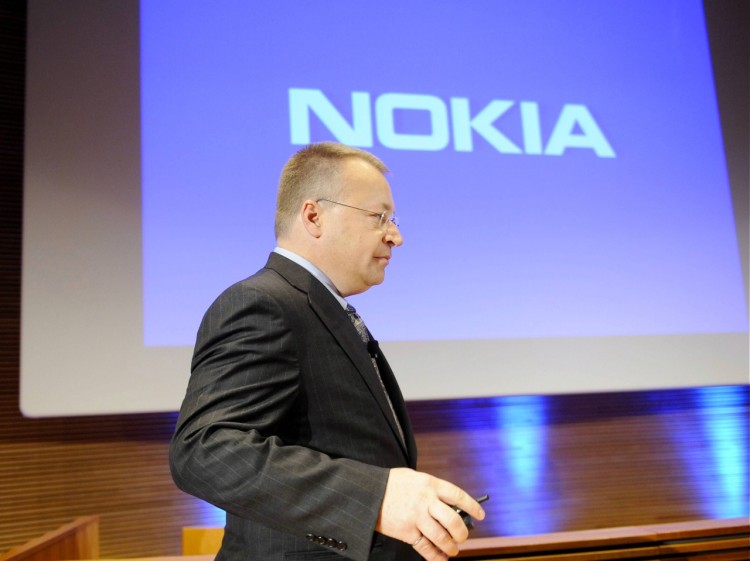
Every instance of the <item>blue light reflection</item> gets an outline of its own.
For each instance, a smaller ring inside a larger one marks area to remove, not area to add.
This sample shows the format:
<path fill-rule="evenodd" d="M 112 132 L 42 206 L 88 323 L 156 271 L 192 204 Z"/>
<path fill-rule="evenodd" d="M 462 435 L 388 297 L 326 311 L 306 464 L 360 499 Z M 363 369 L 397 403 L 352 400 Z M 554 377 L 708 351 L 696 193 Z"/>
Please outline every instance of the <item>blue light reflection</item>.
<path fill-rule="evenodd" d="M 544 477 L 548 460 L 546 399 L 542 396 L 519 396 L 506 398 L 497 402 L 494 410 L 498 427 L 498 451 L 501 460 L 496 464 L 499 474 L 491 474 L 490 478 L 499 476 L 504 492 L 514 497 L 512 510 L 500 509 L 494 513 L 500 516 L 497 524 L 503 535 L 524 535 L 544 533 L 554 530 L 557 523 L 552 510 L 543 506 L 549 499 L 549 492 Z"/>
<path fill-rule="evenodd" d="M 750 495 L 748 485 L 748 427 L 747 404 L 750 391 L 749 386 L 722 386 L 690 389 L 693 415 L 680 417 L 670 416 L 671 424 L 668 431 L 672 439 L 677 442 L 684 469 L 685 476 L 689 478 L 690 485 L 697 491 L 700 511 L 696 515 L 711 519 L 722 519 L 748 516 L 750 512 Z M 669 403 L 662 403 L 657 408 L 666 413 L 673 406 Z"/>
<path fill-rule="evenodd" d="M 701 477 L 700 481 L 704 498 L 703 506 L 706 516 L 717 519 L 748 516 L 750 500 L 748 485 L 748 420 L 746 414 L 747 388 L 736 387 L 717 387 L 697 388 L 695 397 L 702 413 L 702 427 L 708 447 L 707 454 L 707 477 Z"/>

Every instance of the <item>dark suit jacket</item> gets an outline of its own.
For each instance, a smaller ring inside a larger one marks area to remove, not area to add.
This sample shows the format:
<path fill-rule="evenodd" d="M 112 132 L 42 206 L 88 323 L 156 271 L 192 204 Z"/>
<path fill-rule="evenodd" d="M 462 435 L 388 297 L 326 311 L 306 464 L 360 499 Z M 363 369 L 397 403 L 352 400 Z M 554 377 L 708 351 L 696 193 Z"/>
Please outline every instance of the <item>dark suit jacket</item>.
<path fill-rule="evenodd" d="M 381 355 L 377 362 L 407 440 L 402 444 L 392 414 L 369 355 L 342 306 L 319 281 L 300 266 L 272 252 L 265 269 L 226 290 L 209 308 L 199 328 L 192 366 L 192 372 L 170 450 L 170 468 L 178 487 L 228 511 L 225 538 L 217 560 L 250 560 L 341 559 L 340 555 L 354 559 L 420 559 L 410 546 L 374 532 L 390 467 L 416 467 L 416 447 L 400 390 L 385 359 Z"/>

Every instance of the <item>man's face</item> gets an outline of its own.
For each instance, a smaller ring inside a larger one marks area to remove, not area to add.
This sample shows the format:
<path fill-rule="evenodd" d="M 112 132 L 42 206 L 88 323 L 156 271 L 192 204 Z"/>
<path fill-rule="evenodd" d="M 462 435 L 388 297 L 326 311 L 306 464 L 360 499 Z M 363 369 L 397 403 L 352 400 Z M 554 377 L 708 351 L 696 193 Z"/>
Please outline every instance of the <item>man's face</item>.
<path fill-rule="evenodd" d="M 380 227 L 378 217 L 364 211 L 320 200 L 319 204 L 322 229 L 321 242 L 325 243 L 325 264 L 322 268 L 343 296 L 347 296 L 363 292 L 372 286 L 382 283 L 393 248 L 401 245 L 403 240 L 397 227 L 389 222 Z M 378 213 L 386 212 L 392 215 L 394 211 L 394 203 L 389 185 L 382 173 L 365 161 L 351 157 L 343 162 L 339 179 L 342 185 L 336 202 Z"/>

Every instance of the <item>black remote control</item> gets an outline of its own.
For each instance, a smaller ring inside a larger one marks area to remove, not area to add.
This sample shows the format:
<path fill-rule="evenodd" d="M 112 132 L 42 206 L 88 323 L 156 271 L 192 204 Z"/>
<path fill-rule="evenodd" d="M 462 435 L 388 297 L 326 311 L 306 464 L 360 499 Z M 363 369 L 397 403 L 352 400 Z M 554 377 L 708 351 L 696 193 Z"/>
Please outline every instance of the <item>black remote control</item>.
<path fill-rule="evenodd" d="M 469 514 L 468 514 L 458 507 L 454 507 L 457 513 L 460 515 L 466 526 L 469 530 L 473 529 L 473 521 Z M 475 498 L 478 503 L 483 503 L 489 499 L 489 495 L 485 494 L 485 495 Z"/>

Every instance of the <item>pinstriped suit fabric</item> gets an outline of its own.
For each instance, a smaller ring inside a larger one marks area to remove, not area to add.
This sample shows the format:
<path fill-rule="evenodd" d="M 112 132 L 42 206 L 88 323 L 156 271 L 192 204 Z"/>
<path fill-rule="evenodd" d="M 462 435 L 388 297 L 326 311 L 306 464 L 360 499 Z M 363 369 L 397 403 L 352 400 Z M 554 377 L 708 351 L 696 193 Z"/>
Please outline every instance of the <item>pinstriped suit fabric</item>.
<path fill-rule="evenodd" d="M 401 395 L 385 358 L 377 362 L 407 439 L 404 447 L 397 434 L 397 424 L 368 355 L 345 311 L 324 287 L 305 270 L 282 256 L 272 254 L 265 268 L 252 277 L 229 288 L 210 306 L 198 331 L 190 379 L 170 451 L 170 463 L 174 479 L 180 488 L 228 511 L 224 543 L 217 559 L 269 560 L 334 558 L 369 559 L 417 559 L 410 546 L 373 533 L 390 467 L 416 466 L 415 443 Z M 346 544 L 346 551 L 317 545 L 305 537 L 309 534 L 330 538 L 329 543 Z"/>

